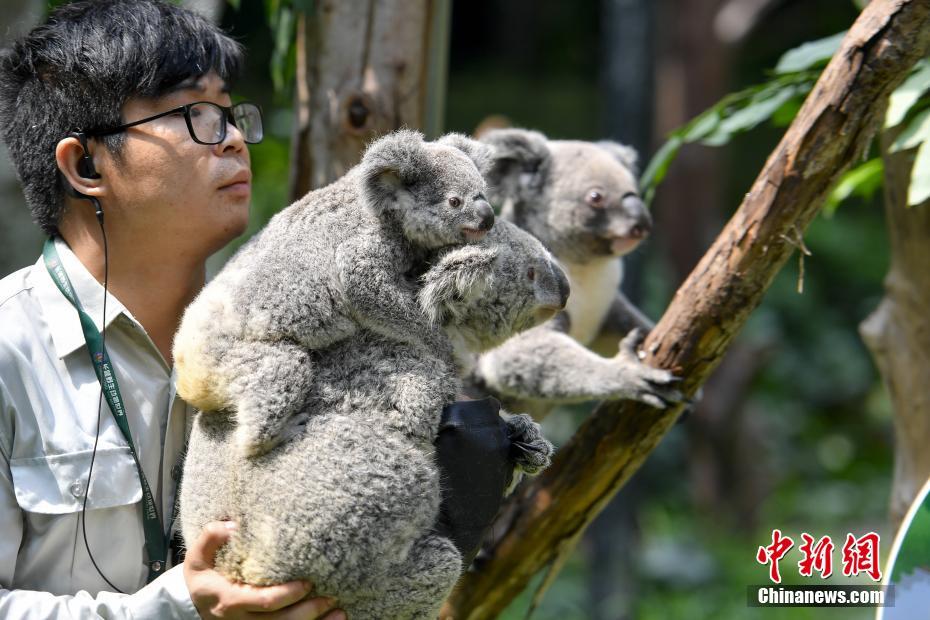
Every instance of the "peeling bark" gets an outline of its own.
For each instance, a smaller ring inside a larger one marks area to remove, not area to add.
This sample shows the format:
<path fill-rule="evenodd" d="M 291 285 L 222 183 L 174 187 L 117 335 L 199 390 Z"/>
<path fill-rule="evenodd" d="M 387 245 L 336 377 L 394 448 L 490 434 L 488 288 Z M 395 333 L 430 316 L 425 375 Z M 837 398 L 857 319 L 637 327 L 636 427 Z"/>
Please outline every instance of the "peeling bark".
<path fill-rule="evenodd" d="M 676 294 L 667 311 L 644 343 L 647 363 L 669 369 L 684 377 L 683 390 L 692 394 L 719 363 L 728 346 L 796 246 L 839 175 L 860 157 L 877 127 L 887 97 L 930 46 L 930 0 L 873 0 L 862 12 L 733 217 Z M 659 411 L 634 402 L 613 402 L 600 405 L 557 456 L 552 466 L 512 499 L 518 503 L 516 518 L 497 544 L 488 563 L 463 577 L 440 616 L 461 619 L 495 618 L 524 588 L 535 573 L 551 564 L 553 575 L 584 529 L 640 465 L 674 423 L 682 407 Z"/>

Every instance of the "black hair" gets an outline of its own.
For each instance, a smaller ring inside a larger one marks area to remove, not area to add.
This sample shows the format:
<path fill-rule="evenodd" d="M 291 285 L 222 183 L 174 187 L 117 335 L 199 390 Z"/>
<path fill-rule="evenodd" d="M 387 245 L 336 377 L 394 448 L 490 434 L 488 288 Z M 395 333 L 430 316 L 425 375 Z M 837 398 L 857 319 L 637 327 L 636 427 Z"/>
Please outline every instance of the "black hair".
<path fill-rule="evenodd" d="M 8 148 L 33 218 L 47 234 L 55 234 L 64 203 L 65 181 L 58 170 L 55 157 L 56 144 L 73 131 L 92 131 L 124 123 L 120 112 L 127 100 L 134 97 L 157 98 L 187 80 L 215 71 L 229 86 L 239 74 L 244 56 L 240 45 L 200 15 L 160 0 L 89 0 L 61 6 L 51 13 L 46 22 L 0 53 L 0 135 Z M 125 135 L 117 134 L 98 139 L 118 158 Z"/>

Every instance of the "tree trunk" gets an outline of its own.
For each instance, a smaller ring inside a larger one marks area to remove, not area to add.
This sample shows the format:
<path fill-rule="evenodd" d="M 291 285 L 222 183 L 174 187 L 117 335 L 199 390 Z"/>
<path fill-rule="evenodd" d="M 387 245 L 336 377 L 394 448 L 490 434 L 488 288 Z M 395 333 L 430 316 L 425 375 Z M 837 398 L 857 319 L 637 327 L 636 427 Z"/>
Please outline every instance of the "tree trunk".
<path fill-rule="evenodd" d="M 882 154 L 885 168 L 884 185 L 886 218 L 891 250 L 891 265 L 885 280 L 886 294 L 879 306 L 860 326 L 860 333 L 870 350 L 888 389 L 895 413 L 894 420 L 896 443 L 895 464 L 890 507 L 891 517 L 896 528 L 930 474 L 930 394 L 927 387 L 930 383 L 930 202 L 907 208 L 907 193 L 915 154 L 914 150 L 895 153 L 888 153 L 888 146 L 900 130 L 882 136 Z"/>
<path fill-rule="evenodd" d="M 297 70 L 294 132 L 292 146 L 290 194 L 293 199 L 335 180 L 357 163 L 365 144 L 379 135 L 404 126 L 423 130 L 430 138 L 441 132 L 447 62 L 451 0 L 322 0 L 313 4 L 312 12 L 299 14 L 297 18 Z"/>
<path fill-rule="evenodd" d="M 682 389 L 692 394 L 717 365 L 731 341 L 800 240 L 838 176 L 861 156 L 877 127 L 887 97 L 930 46 L 930 0 L 873 0 L 860 15 L 731 220 L 676 294 L 668 310 L 644 343 L 647 362 L 683 376 Z M 537 573 L 548 564 L 553 575 L 588 524 L 644 460 L 678 417 L 682 407 L 660 410 L 628 401 L 601 404 L 557 455 L 553 465 L 512 499 L 518 503 L 517 517 L 495 547 L 495 554 L 477 571 L 465 574 L 441 615 L 459 620 L 496 617 Z"/>

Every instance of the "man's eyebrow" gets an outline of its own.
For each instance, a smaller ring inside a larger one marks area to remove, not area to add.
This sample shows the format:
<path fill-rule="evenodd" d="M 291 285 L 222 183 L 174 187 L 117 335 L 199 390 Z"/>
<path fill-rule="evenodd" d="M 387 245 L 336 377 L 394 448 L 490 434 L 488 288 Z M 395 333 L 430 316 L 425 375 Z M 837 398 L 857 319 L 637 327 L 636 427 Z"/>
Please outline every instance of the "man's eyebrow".
<path fill-rule="evenodd" d="M 187 90 L 195 90 L 201 92 L 206 92 L 206 87 L 201 81 L 201 76 L 191 76 L 166 89 L 158 98 L 163 98 L 180 91 Z M 227 94 L 231 92 L 229 84 L 224 81 L 221 90 L 222 93 Z"/>

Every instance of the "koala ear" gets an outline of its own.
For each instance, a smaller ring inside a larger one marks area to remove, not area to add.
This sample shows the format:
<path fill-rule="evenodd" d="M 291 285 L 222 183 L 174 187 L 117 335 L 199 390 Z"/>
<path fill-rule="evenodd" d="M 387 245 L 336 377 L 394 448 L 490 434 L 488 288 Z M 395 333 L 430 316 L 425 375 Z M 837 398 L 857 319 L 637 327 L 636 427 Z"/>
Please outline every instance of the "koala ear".
<path fill-rule="evenodd" d="M 623 165 L 631 171 L 635 176 L 638 175 L 638 154 L 636 150 L 631 147 L 612 141 L 600 141 L 595 144 L 608 152 Z"/>
<path fill-rule="evenodd" d="M 456 248 L 446 253 L 437 264 L 427 271 L 422 277 L 423 286 L 419 294 L 420 307 L 433 324 L 444 324 L 464 311 L 469 301 L 480 296 L 493 284 L 494 268 L 499 252 L 498 248 L 489 248 L 478 245 L 469 245 Z"/>
<path fill-rule="evenodd" d="M 546 138 L 542 133 L 524 129 L 500 129 L 487 132 L 480 140 L 492 147 L 492 167 L 486 175 L 495 202 L 502 202 L 508 199 L 517 199 L 537 192 L 546 180 L 551 160 L 551 155 Z"/>
<path fill-rule="evenodd" d="M 379 214 L 394 204 L 394 198 L 398 192 L 420 180 L 423 176 L 429 174 L 427 153 L 423 136 L 420 132 L 407 129 L 400 129 L 384 136 L 371 144 L 366 150 L 359 165 L 360 169 L 363 195 L 372 209 Z"/>
<path fill-rule="evenodd" d="M 488 145 L 473 139 L 463 134 L 457 133 L 449 133 L 438 139 L 437 143 L 453 147 L 465 153 L 474 163 L 479 171 L 483 176 L 488 174 L 490 170 L 492 162 L 492 148 Z"/>

